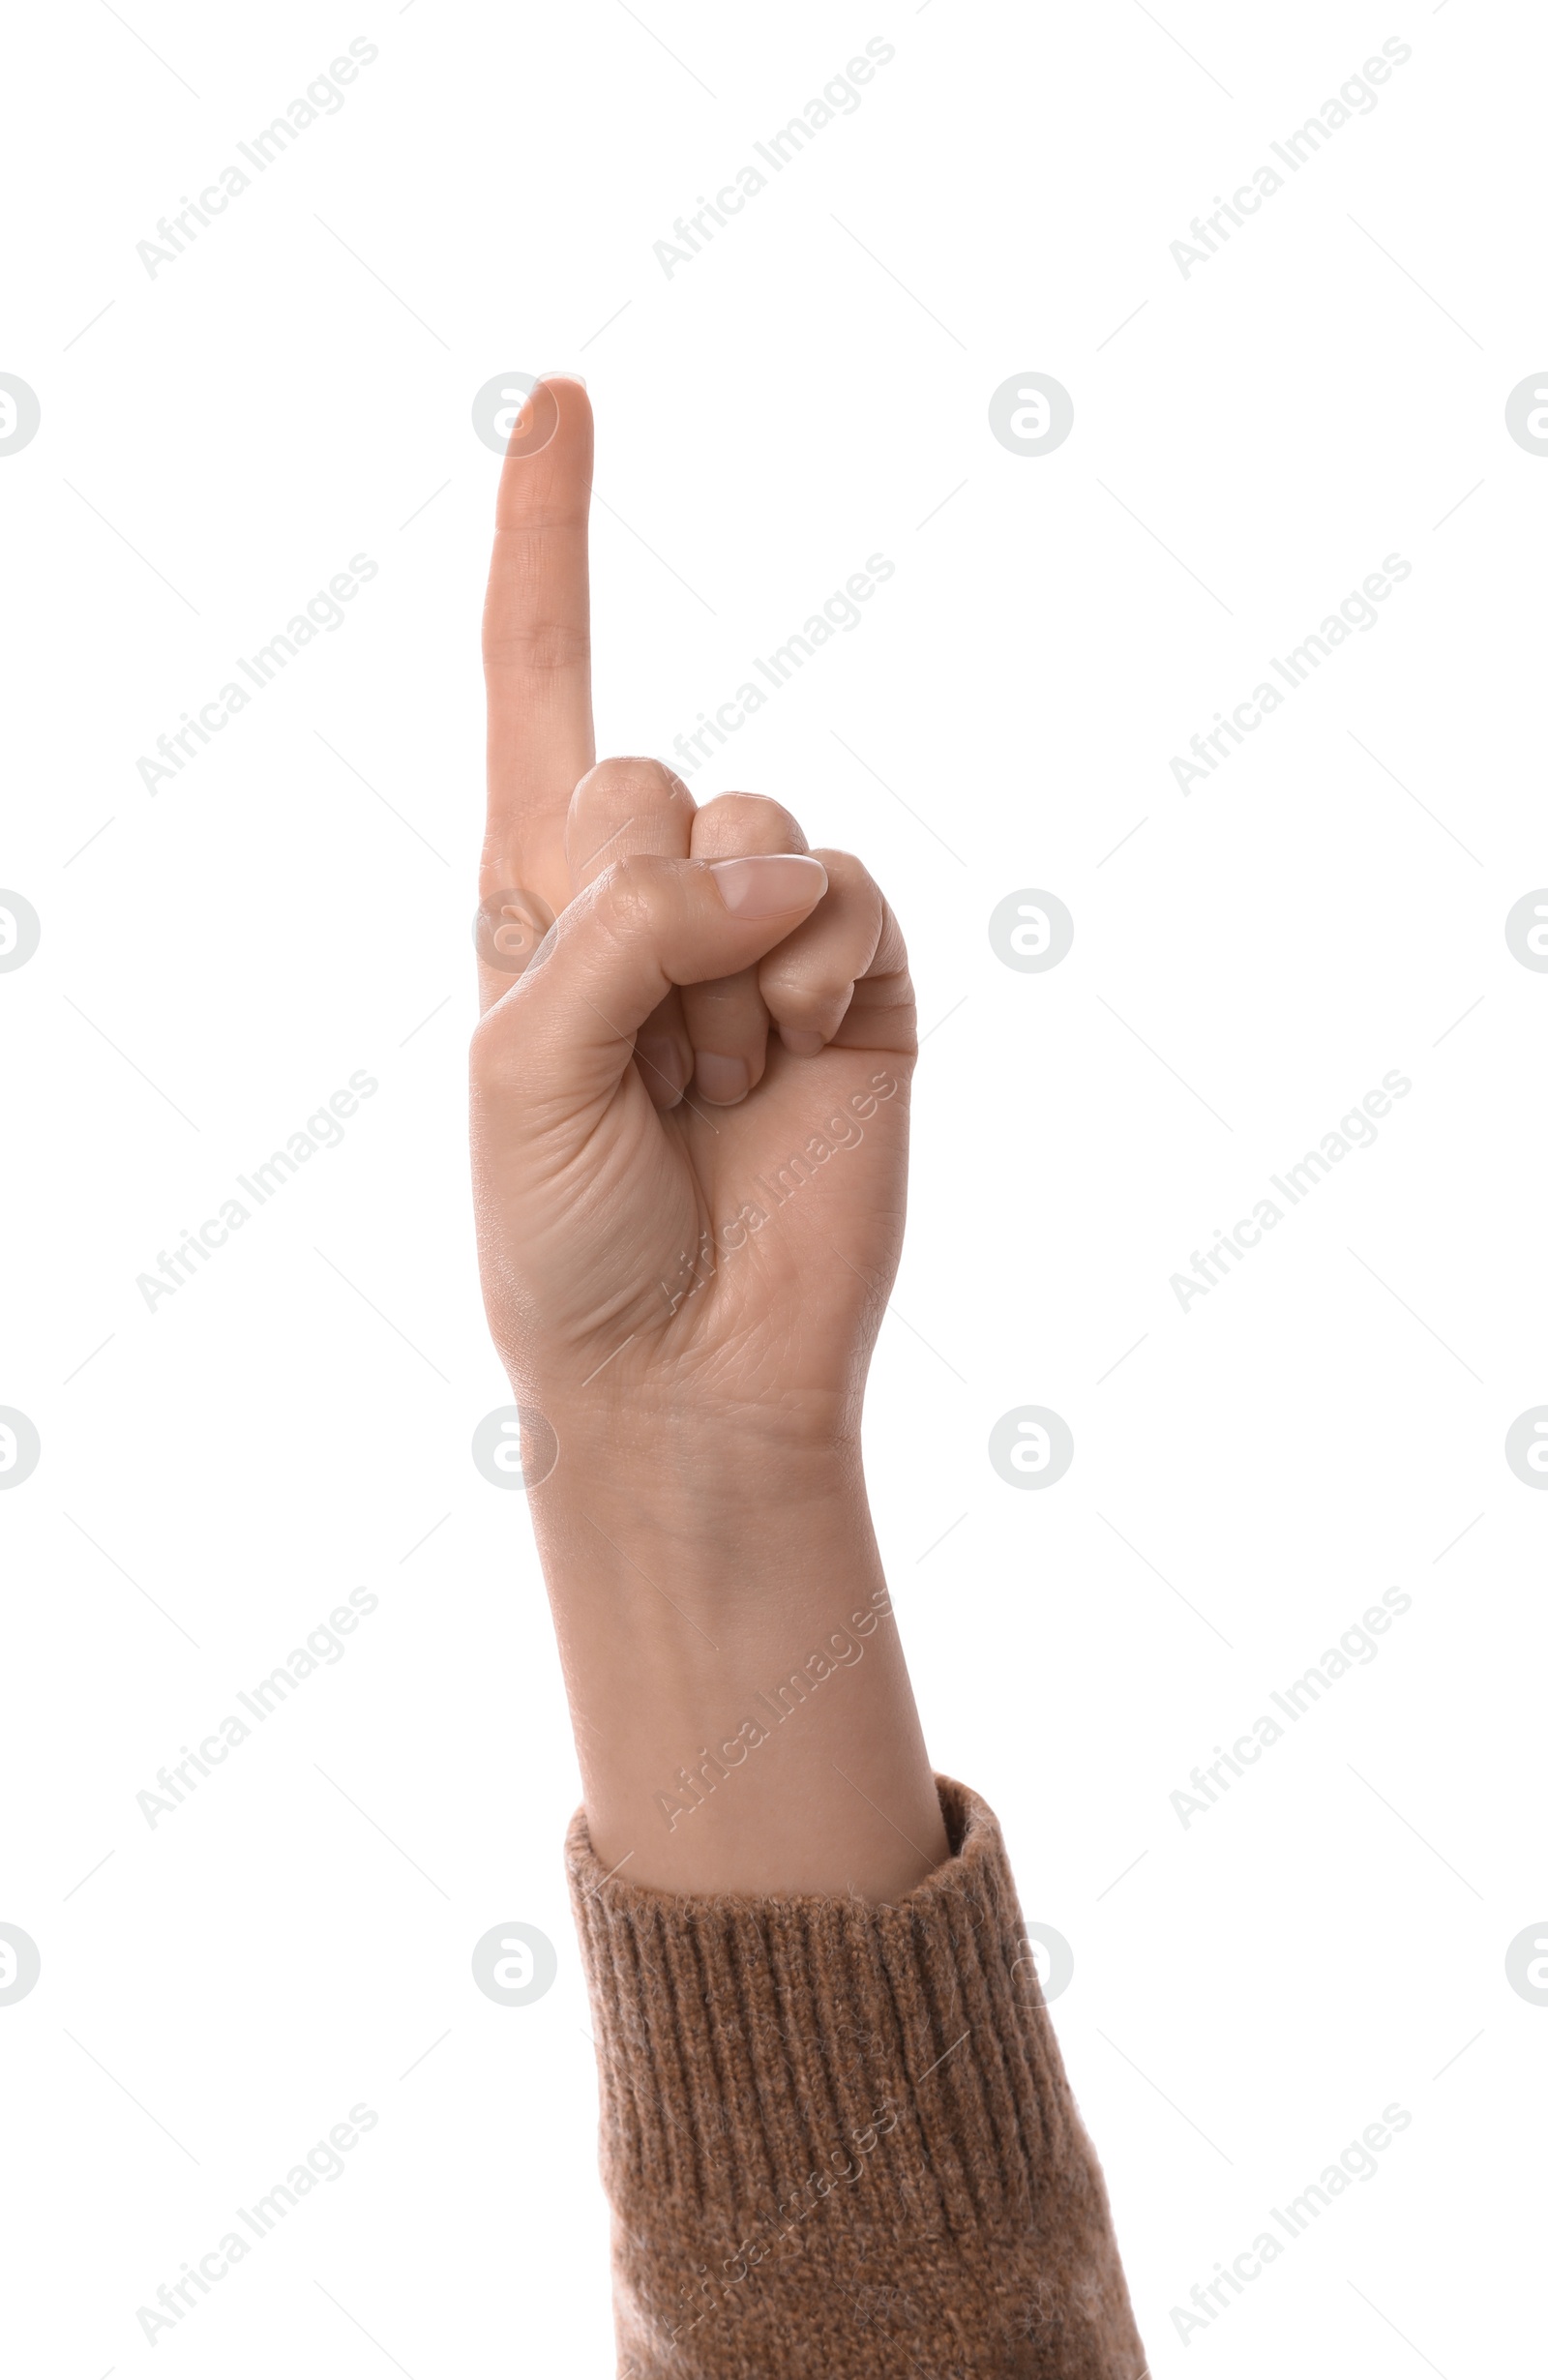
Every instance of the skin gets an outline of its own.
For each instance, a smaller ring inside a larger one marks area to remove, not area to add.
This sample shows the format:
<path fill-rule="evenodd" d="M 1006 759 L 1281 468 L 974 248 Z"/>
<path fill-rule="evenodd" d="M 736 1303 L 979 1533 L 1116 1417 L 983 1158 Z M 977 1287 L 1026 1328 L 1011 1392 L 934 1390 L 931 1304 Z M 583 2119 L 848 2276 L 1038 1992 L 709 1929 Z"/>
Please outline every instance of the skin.
<path fill-rule="evenodd" d="M 594 1849 L 634 1883 L 687 1893 L 851 1892 L 877 1902 L 905 1894 L 948 1855 L 938 1800 L 871 1525 L 858 1443 L 865 1375 L 901 1250 L 915 1017 L 903 937 L 860 861 L 809 846 L 790 811 L 761 795 L 730 792 L 699 808 L 676 775 L 653 759 L 596 760 L 591 715 L 587 528 L 594 431 L 582 384 L 560 377 L 538 385 L 516 425 L 502 472 L 483 635 L 489 709 L 489 814 L 479 890 L 487 924 L 480 1024 L 471 1050 L 471 1142 L 481 1273 L 491 1330 L 522 1413 L 523 1464 L 558 1454 L 528 1497 L 557 1632 Z"/>

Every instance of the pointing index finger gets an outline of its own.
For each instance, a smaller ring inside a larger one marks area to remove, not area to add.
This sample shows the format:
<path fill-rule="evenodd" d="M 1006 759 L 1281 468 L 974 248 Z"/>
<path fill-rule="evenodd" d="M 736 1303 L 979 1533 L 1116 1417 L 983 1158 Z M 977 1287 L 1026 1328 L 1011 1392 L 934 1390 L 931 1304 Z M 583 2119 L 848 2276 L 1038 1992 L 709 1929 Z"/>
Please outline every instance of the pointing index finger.
<path fill-rule="evenodd" d="M 538 384 L 518 416 L 502 469 L 482 635 L 488 707 L 489 801 L 481 892 L 521 885 L 541 895 L 556 913 L 570 898 L 563 828 L 571 791 L 595 759 L 591 708 L 587 522 L 593 461 L 593 419 L 582 383 L 561 375 Z"/>

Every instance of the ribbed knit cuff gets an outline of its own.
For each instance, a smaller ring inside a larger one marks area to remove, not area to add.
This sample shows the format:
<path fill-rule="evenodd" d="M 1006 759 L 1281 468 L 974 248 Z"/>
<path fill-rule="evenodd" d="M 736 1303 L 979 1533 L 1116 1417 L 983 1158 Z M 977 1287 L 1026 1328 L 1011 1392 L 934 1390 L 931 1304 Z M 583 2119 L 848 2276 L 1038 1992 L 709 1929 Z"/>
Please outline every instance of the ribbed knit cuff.
<path fill-rule="evenodd" d="M 643 2343 L 640 2371 L 723 2368 L 665 2360 L 678 2301 L 714 2287 L 734 2293 L 750 2273 L 815 2240 L 854 2242 L 857 2265 L 960 2252 L 970 2262 L 1010 2240 L 1092 2349 L 1085 2361 L 995 2365 L 995 2369 L 1138 2374 L 1142 2370 L 1099 2169 L 1075 2109 L 1027 1946 L 997 1819 L 969 1788 L 938 1778 L 951 1857 L 912 1891 L 889 1906 L 831 1896 L 685 1896 L 634 1886 L 601 1869 L 580 1812 L 566 1844 L 574 1902 L 592 1996 L 601 2079 L 604 2177 L 617 2222 L 621 2335 Z"/>

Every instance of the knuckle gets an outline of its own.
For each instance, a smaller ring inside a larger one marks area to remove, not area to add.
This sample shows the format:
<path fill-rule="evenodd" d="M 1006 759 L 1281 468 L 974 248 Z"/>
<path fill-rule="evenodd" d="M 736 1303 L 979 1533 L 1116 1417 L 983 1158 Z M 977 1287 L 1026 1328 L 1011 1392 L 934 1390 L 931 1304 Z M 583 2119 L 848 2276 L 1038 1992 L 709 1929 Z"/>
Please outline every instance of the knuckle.
<path fill-rule="evenodd" d="M 839 957 L 819 955 L 814 949 L 801 958 L 783 961 L 778 953 L 765 960 L 759 973 L 759 987 L 766 1000 L 785 1018 L 826 1016 L 837 1003 L 847 1002 L 854 980 L 851 967 Z"/>
<path fill-rule="evenodd" d="M 587 663 L 591 654 L 588 630 L 561 620 L 539 620 L 491 626 L 485 639 L 485 657 L 491 665 L 538 673 L 558 672 Z"/>
<path fill-rule="evenodd" d="M 577 798 L 612 798 L 623 794 L 650 806 L 664 806 L 676 799 L 691 799 L 683 783 L 665 763 L 650 756 L 615 756 L 600 760 L 582 777 L 577 788 Z"/>
<path fill-rule="evenodd" d="M 829 878 L 830 891 L 836 888 L 851 895 L 863 895 L 880 902 L 880 892 L 865 863 L 854 854 L 846 850 L 820 848 L 813 854 L 822 862 Z"/>
<path fill-rule="evenodd" d="M 806 853 L 809 848 L 804 832 L 792 814 L 774 797 L 753 792 L 733 791 L 720 795 L 703 805 L 695 818 L 694 848 L 696 856 L 735 855 L 751 850 Z"/>

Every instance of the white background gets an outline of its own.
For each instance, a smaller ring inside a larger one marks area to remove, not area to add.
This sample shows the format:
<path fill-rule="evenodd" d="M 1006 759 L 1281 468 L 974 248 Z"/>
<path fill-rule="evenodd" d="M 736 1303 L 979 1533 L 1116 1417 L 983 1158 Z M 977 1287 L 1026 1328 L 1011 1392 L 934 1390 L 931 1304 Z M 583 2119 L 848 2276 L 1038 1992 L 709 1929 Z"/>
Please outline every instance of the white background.
<path fill-rule="evenodd" d="M 140 2306 L 362 2100 L 377 2127 L 154 2352 L 188 2375 L 579 2373 L 611 2369 L 590 2043 L 559 1855 L 578 1784 L 525 1513 L 472 1469 L 470 1432 L 509 1393 L 483 1335 L 466 1192 L 462 1095 L 483 739 L 477 633 L 497 460 L 471 431 L 472 396 L 494 373 L 579 368 L 596 402 L 599 749 L 665 753 L 876 551 L 897 571 L 693 786 L 771 790 L 882 875 L 911 938 L 924 1022 L 908 1246 L 867 1412 L 873 1494 L 934 1755 L 1001 1812 L 1029 1919 L 1065 1934 L 1077 1965 L 1055 2017 L 1099 2151 L 1154 2372 L 1482 2376 L 1525 2368 L 1539 2332 L 1533 2194 L 1548 2015 L 1506 1982 L 1506 1945 L 1541 1920 L 1542 1499 L 1505 1468 L 1506 1426 L 1543 1399 L 1542 1025 L 1548 981 L 1508 954 L 1504 913 L 1548 878 L 1540 739 L 1544 463 L 1505 434 L 1506 394 L 1546 363 L 1539 232 L 1544 28 L 1527 8 L 1140 6 L 756 10 L 390 3 L 240 11 L 70 0 L 12 24 L 4 132 L 9 292 L 1 365 L 38 391 L 42 430 L 0 464 L 8 705 L 1 876 L 43 918 L 38 956 L 3 978 L 11 1256 L 0 1394 L 41 1430 L 38 1471 L 4 1498 L 4 1918 L 40 1944 L 40 1984 L 0 2015 L 12 2369 L 57 2380 L 141 2367 Z M 134 1798 L 358 1585 L 380 1597 L 345 1651 L 154 1830 Z M 379 564 L 344 617 L 154 797 L 134 765 L 359 552 Z M 378 1094 L 194 1279 L 150 1313 L 134 1282 L 359 1068 Z M 1184 1829 L 1169 1798 L 1391 1586 L 1413 1609 L 1229 1795 Z M 1184 797 L 1168 764 L 1393 552 L 1412 576 L 1231 760 Z M 1413 1092 L 1225 1282 L 1183 1311 L 1168 1283 L 1393 1068 Z M 154 278 L 134 250 L 359 35 L 380 51 L 328 116 Z M 897 52 L 847 114 L 670 278 L 652 249 L 877 35 Z M 1413 58 L 1218 254 L 1184 277 L 1168 250 L 1394 34 Z M 1394 2101 L 1413 2121 L 1360 2182 L 1189 2343 L 1170 2315 Z M 1016 1494 L 986 1459 L 993 1422 L 1033 1402 L 1066 1416 L 1077 1458 L 1052 1492 Z M 1024 886 L 1058 892 L 1077 936 L 1054 972 L 1013 973 L 989 947 L 990 910 Z M 512 2011 L 474 1989 L 472 1943 L 516 1919 L 558 1945 L 554 1989 Z M 1030 369 L 1068 387 L 1076 427 L 1055 455 L 1010 454 L 988 431 L 991 393 Z"/>

